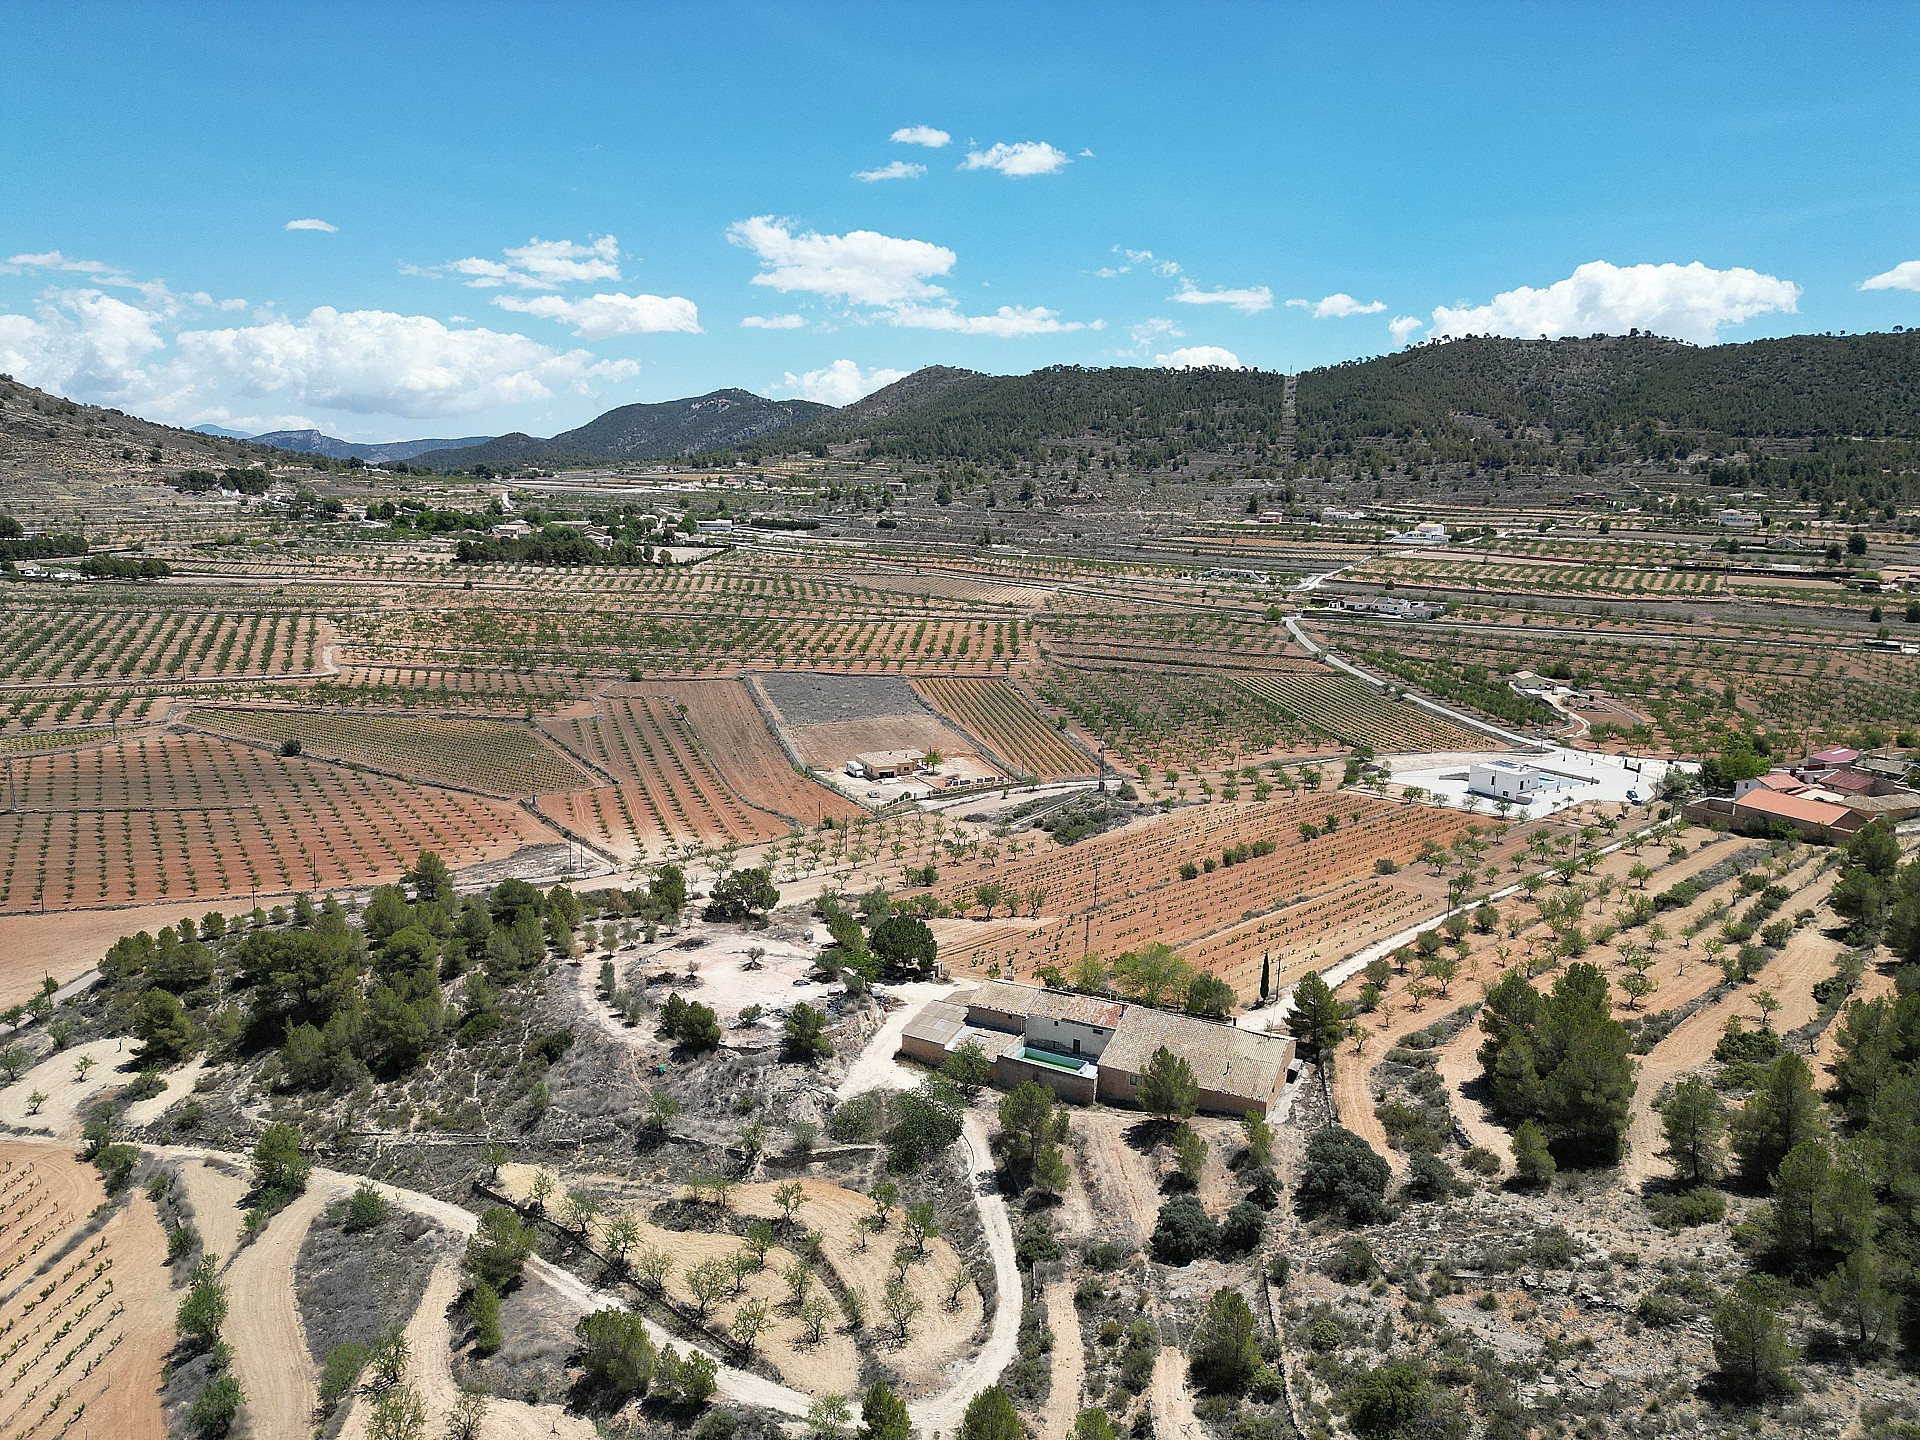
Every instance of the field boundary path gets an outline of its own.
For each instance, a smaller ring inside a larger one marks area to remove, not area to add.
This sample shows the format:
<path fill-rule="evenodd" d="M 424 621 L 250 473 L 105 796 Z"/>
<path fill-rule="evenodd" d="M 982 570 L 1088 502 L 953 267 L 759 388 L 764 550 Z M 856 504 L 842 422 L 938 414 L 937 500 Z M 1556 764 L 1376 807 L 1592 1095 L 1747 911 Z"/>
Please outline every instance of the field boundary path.
<path fill-rule="evenodd" d="M 984 1238 L 994 1265 L 996 1285 L 995 1305 L 988 1336 L 981 1348 L 963 1364 L 951 1385 L 943 1392 L 908 1407 L 922 1436 L 957 1434 L 967 1405 L 980 1391 L 992 1385 L 1015 1357 L 1023 1305 L 1020 1273 L 1016 1264 L 1011 1223 L 992 1162 L 985 1119 L 978 1111 L 970 1110 L 963 1119 L 962 1143 Z"/>

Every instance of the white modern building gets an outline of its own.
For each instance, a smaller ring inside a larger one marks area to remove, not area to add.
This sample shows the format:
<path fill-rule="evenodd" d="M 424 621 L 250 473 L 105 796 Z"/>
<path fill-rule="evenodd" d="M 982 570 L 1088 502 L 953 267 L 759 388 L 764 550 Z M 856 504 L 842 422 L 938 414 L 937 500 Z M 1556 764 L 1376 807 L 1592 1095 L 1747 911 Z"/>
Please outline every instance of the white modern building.
<path fill-rule="evenodd" d="M 1535 767 L 1511 760 L 1493 759 L 1472 764 L 1469 769 L 1468 792 L 1496 799 L 1524 804 L 1537 795 L 1567 787 L 1569 782 L 1565 779 Z"/>

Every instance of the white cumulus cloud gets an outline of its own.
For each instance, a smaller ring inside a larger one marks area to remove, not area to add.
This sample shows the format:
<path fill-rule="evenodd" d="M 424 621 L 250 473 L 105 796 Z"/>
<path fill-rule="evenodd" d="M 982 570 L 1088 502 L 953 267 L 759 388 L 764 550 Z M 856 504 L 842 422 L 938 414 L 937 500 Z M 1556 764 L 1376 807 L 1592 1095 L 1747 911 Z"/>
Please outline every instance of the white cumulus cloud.
<path fill-rule="evenodd" d="M 919 178 L 927 173 L 924 164 L 895 160 L 873 169 L 855 172 L 855 178 L 868 183 L 887 180 Z"/>
<path fill-rule="evenodd" d="M 175 336 L 180 377 L 195 390 L 217 387 L 246 396 L 274 396 L 325 408 L 416 417 L 455 415 L 549 399 L 558 387 L 591 394 L 593 381 L 632 379 L 640 368 L 631 361 L 604 361 L 583 350 L 560 352 L 521 335 L 479 328 L 453 329 L 430 317 L 372 310 L 344 311 L 320 306 L 302 320 L 280 320 L 238 329 L 185 331 Z"/>
<path fill-rule="evenodd" d="M 290 220 L 284 224 L 284 230 L 291 232 L 308 231 L 327 233 L 337 233 L 339 227 L 322 219 L 308 217 Z"/>
<path fill-rule="evenodd" d="M 1424 322 L 1413 316 L 1401 315 L 1392 318 L 1388 325 L 1389 331 L 1396 345 L 1404 346 L 1423 326 Z"/>
<path fill-rule="evenodd" d="M 42 303 L 34 315 L 0 314 L 0 371 L 39 388 L 73 397 L 118 404 L 132 403 L 141 393 L 135 382 L 143 362 L 167 344 L 158 331 L 158 315 L 96 290 L 72 290 Z"/>
<path fill-rule="evenodd" d="M 524 336 L 478 328 L 453 328 L 432 317 L 320 307 L 301 320 L 274 318 L 241 327 L 176 329 L 178 313 L 160 304 L 137 305 L 92 288 L 53 293 L 31 314 L 0 313 L 0 370 L 52 391 L 181 423 L 196 423 L 218 414 L 292 413 L 310 408 L 407 417 L 451 416 L 548 399 L 560 388 L 591 395 L 597 385 L 638 375 L 633 361 L 604 361 L 585 350 L 559 351 Z"/>
<path fill-rule="evenodd" d="M 942 148 L 950 143 L 951 135 L 944 130 L 926 125 L 912 125 L 897 129 L 889 136 L 893 143 L 913 145 L 929 148 Z"/>
<path fill-rule="evenodd" d="M 1862 282 L 1859 288 L 1863 290 L 1882 290 L 1893 289 L 1913 291 L 1920 291 L 1920 260 L 1907 260 L 1884 272 L 1873 276 Z"/>
<path fill-rule="evenodd" d="M 862 229 L 839 235 L 795 231 L 791 222 L 760 215 L 731 225 L 727 238 L 754 253 L 762 268 L 751 282 L 786 293 L 810 293 L 863 305 L 887 306 L 942 297 L 945 292 L 931 280 L 948 273 L 958 259 L 954 251 L 930 242 L 893 237 Z"/>
<path fill-rule="evenodd" d="M 647 294 L 601 293 L 575 300 L 552 294 L 527 297 L 508 294 L 496 296 L 493 303 L 502 309 L 571 324 L 575 335 L 593 340 L 619 336 L 668 332 L 700 333 L 697 308 L 691 299 Z"/>
<path fill-rule="evenodd" d="M 1273 301 L 1272 290 L 1264 285 L 1241 288 L 1219 288 L 1204 290 L 1193 285 L 1191 281 L 1184 281 L 1178 291 L 1169 298 L 1176 302 L 1193 305 L 1226 305 L 1245 314 L 1254 314 L 1271 308 Z"/>
<path fill-rule="evenodd" d="M 1387 308 L 1384 302 L 1378 300 L 1364 303 L 1343 292 L 1336 292 L 1317 301 L 1306 299 L 1290 299 L 1285 303 L 1290 307 L 1309 309 L 1315 319 L 1338 318 L 1380 313 Z"/>
<path fill-rule="evenodd" d="M 985 150 L 971 149 L 960 167 L 967 170 L 989 169 L 1013 177 L 1027 177 L 1057 173 L 1073 161 L 1065 152 L 1044 141 L 1023 141 L 1011 143 L 996 143 Z"/>
<path fill-rule="evenodd" d="M 802 328 L 805 323 L 804 317 L 796 312 L 771 316 L 750 315 L 742 318 L 739 323 L 742 328 L 769 330 L 792 330 Z"/>
<path fill-rule="evenodd" d="M 1155 357 L 1156 367 L 1172 369 L 1211 368 L 1244 369 L 1236 354 L 1222 347 L 1203 345 L 1181 348 Z"/>
<path fill-rule="evenodd" d="M 1501 293 L 1486 304 L 1436 308 L 1433 313 L 1433 335 L 1447 337 L 1488 333 L 1523 338 L 1621 332 L 1637 328 L 1701 344 L 1713 343 L 1721 329 L 1767 313 L 1795 313 L 1802 289 L 1792 282 L 1743 267 L 1716 269 L 1699 262 L 1618 266 L 1603 260 L 1579 265 L 1570 276 L 1542 288 L 1523 286 Z"/>
<path fill-rule="evenodd" d="M 1074 331 L 1090 328 L 1084 322 L 1063 320 L 1056 311 L 1044 307 L 1004 306 L 987 315 L 966 315 L 953 305 L 915 305 L 898 306 L 883 316 L 890 324 L 904 328 L 937 330 L 964 334 L 996 336 L 1002 338 Z"/>
<path fill-rule="evenodd" d="M 455 260 L 434 269 L 464 277 L 468 285 L 478 288 L 516 287 L 526 289 L 552 290 L 569 283 L 586 283 L 620 279 L 618 240 L 613 235 L 592 237 L 587 243 L 533 238 L 524 245 L 505 248 L 503 261 L 474 256 Z M 413 270 L 408 273 L 435 273 Z"/>
<path fill-rule="evenodd" d="M 854 360 L 840 359 L 823 368 L 798 374 L 787 372 L 778 388 L 803 399 L 838 407 L 849 404 L 906 376 L 909 372 L 902 370 L 877 368 L 864 372 Z"/>

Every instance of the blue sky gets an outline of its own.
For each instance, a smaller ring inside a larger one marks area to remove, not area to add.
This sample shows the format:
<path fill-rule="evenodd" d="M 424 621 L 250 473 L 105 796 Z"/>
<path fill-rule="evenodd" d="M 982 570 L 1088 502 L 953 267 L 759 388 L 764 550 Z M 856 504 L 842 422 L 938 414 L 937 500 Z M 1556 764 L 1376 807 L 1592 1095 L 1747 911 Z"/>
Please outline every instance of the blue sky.
<path fill-rule="evenodd" d="M 613 406 L 734 386 L 838 402 L 926 363 L 1019 373 L 1043 365 L 1225 363 L 1303 369 L 1452 333 L 1585 333 L 1639 326 L 1701 342 L 1920 323 L 1920 108 L 1912 103 L 1920 8 L 1912 5 L 734 5 L 436 5 L 5 5 L 0 55 L 0 368 L 44 387 L 177 423 L 312 424 L 350 438 L 561 430 Z"/>

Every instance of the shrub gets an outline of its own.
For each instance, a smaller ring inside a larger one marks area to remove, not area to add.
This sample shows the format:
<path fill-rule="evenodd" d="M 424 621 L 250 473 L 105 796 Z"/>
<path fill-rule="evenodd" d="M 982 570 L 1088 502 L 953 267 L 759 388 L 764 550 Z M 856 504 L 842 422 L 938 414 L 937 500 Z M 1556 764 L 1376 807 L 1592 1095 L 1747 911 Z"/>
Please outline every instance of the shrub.
<path fill-rule="evenodd" d="M 877 1091 L 867 1091 L 853 1096 L 834 1108 L 828 1117 L 826 1125 L 827 1133 L 832 1139 L 844 1143 L 870 1141 L 877 1136 L 883 1117 L 882 1098 Z"/>
<path fill-rule="evenodd" d="M 1356 1237 L 1348 1242 L 1346 1246 L 1329 1260 L 1326 1270 L 1329 1276 L 1343 1284 L 1356 1285 L 1368 1283 L 1380 1275 L 1380 1267 L 1371 1246 L 1363 1239 Z"/>
<path fill-rule="evenodd" d="M 1389 1218 L 1390 1212 L 1383 1199 L 1391 1172 L 1387 1163 L 1361 1137 L 1339 1126 L 1318 1130 L 1309 1141 L 1306 1161 L 1295 1195 L 1302 1212 L 1309 1215 L 1334 1213 L 1355 1224 L 1375 1223 Z"/>
<path fill-rule="evenodd" d="M 1687 1307 L 1675 1297 L 1659 1294 L 1646 1294 L 1636 1304 L 1635 1315 L 1644 1324 L 1654 1328 L 1671 1328 L 1685 1323 L 1688 1315 Z"/>
<path fill-rule="evenodd" d="M 370 1349 L 365 1343 L 354 1341 L 335 1346 L 328 1352 L 319 1382 L 319 1397 L 323 1406 L 330 1410 L 351 1392 L 370 1355 Z"/>
<path fill-rule="evenodd" d="M 205 1440 L 216 1440 L 230 1433 L 244 1401 L 244 1395 L 238 1380 L 228 1373 L 213 1379 L 199 1392 L 188 1412 L 188 1422 L 194 1433 Z"/>
<path fill-rule="evenodd" d="M 1463 1167 L 1477 1175 L 1488 1177 L 1498 1174 L 1501 1167 L 1501 1163 L 1497 1154 L 1487 1147 L 1476 1145 L 1467 1151 L 1462 1160 Z"/>
<path fill-rule="evenodd" d="M 349 1233 L 361 1233 L 377 1227 L 386 1217 L 389 1207 L 384 1197 L 370 1185 L 363 1184 L 355 1190 L 349 1202 L 342 1228 Z"/>
<path fill-rule="evenodd" d="M 1466 1188 L 1446 1161 L 1432 1153 L 1422 1151 L 1413 1153 L 1410 1163 L 1410 1176 L 1403 1193 L 1411 1200 L 1431 1202 L 1448 1200 Z"/>
<path fill-rule="evenodd" d="M 468 1315 L 474 1331 L 474 1349 L 482 1356 L 492 1355 L 500 1349 L 504 1341 L 501 1323 L 501 1303 L 499 1294 L 489 1283 L 481 1281 L 476 1283 L 468 1298 Z"/>
<path fill-rule="evenodd" d="M 613 1409 L 636 1396 L 644 1395 L 650 1384 L 656 1357 L 642 1317 L 634 1312 L 607 1308 L 584 1316 L 576 1323 L 575 1334 L 580 1343 L 579 1357 L 585 1385 Z"/>
<path fill-rule="evenodd" d="M 178 1310 L 176 1326 L 182 1344 L 192 1350 L 205 1350 L 216 1341 L 228 1311 L 227 1289 L 219 1279 L 211 1258 L 203 1257 L 193 1269 L 188 1292 Z"/>
<path fill-rule="evenodd" d="M 1056 1236 L 1044 1219 L 1035 1216 L 1023 1223 L 1016 1236 L 1015 1247 L 1016 1264 L 1023 1269 L 1030 1269 L 1034 1264 L 1059 1259 L 1063 1250 Z"/>
<path fill-rule="evenodd" d="M 1726 1215 L 1726 1197 L 1719 1191 L 1705 1187 L 1697 1187 L 1683 1192 L 1652 1194 L 1646 1200 L 1647 1208 L 1659 1224 L 1668 1229 L 1673 1230 L 1720 1222 Z"/>
<path fill-rule="evenodd" d="M 1245 1254 L 1257 1247 L 1263 1237 L 1266 1213 L 1259 1205 L 1249 1200 L 1242 1200 L 1231 1208 L 1221 1224 L 1218 1243 L 1222 1254 Z"/>
<path fill-rule="evenodd" d="M 1466 1434 L 1465 1421 L 1452 1397 L 1436 1389 L 1424 1368 L 1411 1361 L 1392 1361 L 1369 1370 L 1343 1394 L 1350 1426 L 1364 1440 L 1399 1440 L 1418 1436 L 1426 1440 L 1444 1440 Z"/>
<path fill-rule="evenodd" d="M 1169 1265 L 1184 1265 L 1214 1253 L 1219 1243 L 1219 1228 L 1196 1197 L 1190 1194 L 1172 1196 L 1162 1205 L 1150 1243 L 1155 1258 Z"/>

